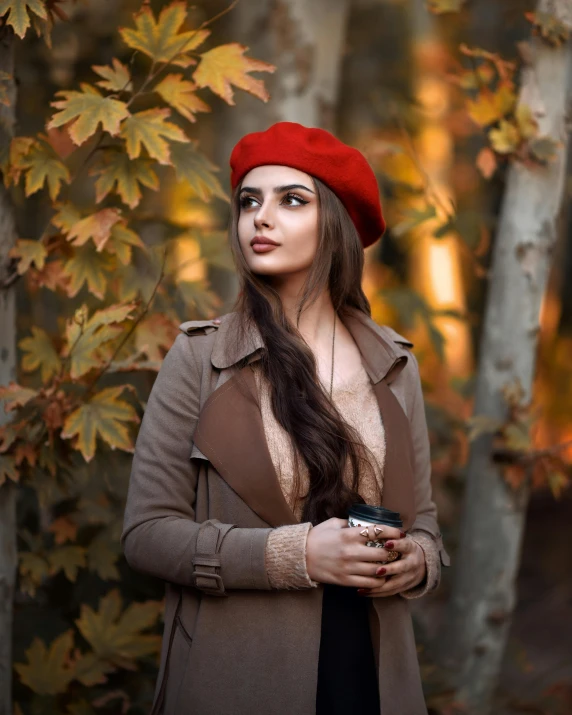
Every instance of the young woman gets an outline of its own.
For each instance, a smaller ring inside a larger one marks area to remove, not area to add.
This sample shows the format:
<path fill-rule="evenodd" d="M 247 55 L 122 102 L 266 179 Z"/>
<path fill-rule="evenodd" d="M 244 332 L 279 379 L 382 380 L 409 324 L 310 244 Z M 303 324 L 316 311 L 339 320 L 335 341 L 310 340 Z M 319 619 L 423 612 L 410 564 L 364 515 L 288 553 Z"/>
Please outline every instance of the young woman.
<path fill-rule="evenodd" d="M 361 287 L 365 248 L 380 237 L 385 227 L 375 175 L 362 154 L 323 130 L 283 121 L 262 132 L 245 135 L 231 154 L 232 211 L 229 235 L 241 287 L 235 310 L 217 320 L 188 321 L 164 361 L 148 402 L 135 450 L 122 541 L 130 566 L 167 581 L 164 639 L 152 713 L 170 715 L 304 715 L 366 712 L 387 715 L 426 714 L 407 600 L 431 591 L 439 584 L 441 563 L 448 564 L 431 496 L 429 446 L 418 369 L 409 341 L 371 319 L 369 305 Z M 354 502 L 383 505 L 401 513 L 404 529 L 348 527 L 347 509 Z M 366 540 L 389 539 L 384 548 L 366 547 Z"/>

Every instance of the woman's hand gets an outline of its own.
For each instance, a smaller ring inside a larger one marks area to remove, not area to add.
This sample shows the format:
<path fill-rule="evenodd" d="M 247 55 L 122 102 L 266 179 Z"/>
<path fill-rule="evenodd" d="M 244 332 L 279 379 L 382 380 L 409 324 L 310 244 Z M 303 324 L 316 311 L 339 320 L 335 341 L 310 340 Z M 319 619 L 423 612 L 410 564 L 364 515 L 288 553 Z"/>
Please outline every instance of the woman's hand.
<path fill-rule="evenodd" d="M 377 574 L 380 568 L 389 568 L 391 564 L 379 563 L 387 561 L 388 555 L 387 549 L 366 546 L 366 541 L 382 538 L 394 540 L 395 550 L 400 550 L 398 545 L 411 540 L 402 538 L 406 535 L 397 528 L 382 525 L 380 534 L 374 534 L 373 526 L 369 526 L 367 539 L 360 534 L 364 527 L 348 527 L 347 519 L 331 518 L 310 529 L 307 539 L 306 552 L 306 562 L 308 574 L 312 580 L 323 583 L 330 583 L 362 589 L 378 589 L 386 580 L 383 574 Z M 376 595 L 391 595 L 385 593 Z M 424 562 L 423 554 L 419 546 L 421 553 Z"/>
<path fill-rule="evenodd" d="M 405 537 L 386 542 L 385 549 L 397 550 L 401 555 L 400 559 L 384 565 L 385 572 L 383 582 L 370 589 L 357 591 L 362 595 L 371 597 L 392 596 L 418 585 L 426 576 L 426 568 L 425 555 L 421 547 L 409 537 Z"/>

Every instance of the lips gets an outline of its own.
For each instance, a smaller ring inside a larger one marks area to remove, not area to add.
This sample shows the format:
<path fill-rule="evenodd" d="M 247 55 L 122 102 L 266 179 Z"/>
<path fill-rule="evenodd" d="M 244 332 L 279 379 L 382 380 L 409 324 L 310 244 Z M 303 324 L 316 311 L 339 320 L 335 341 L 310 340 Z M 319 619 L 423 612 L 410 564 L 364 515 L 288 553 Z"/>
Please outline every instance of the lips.
<path fill-rule="evenodd" d="M 260 245 L 260 246 L 264 245 L 275 246 L 279 245 L 277 242 L 264 236 L 255 236 L 250 243 L 251 246 Z"/>

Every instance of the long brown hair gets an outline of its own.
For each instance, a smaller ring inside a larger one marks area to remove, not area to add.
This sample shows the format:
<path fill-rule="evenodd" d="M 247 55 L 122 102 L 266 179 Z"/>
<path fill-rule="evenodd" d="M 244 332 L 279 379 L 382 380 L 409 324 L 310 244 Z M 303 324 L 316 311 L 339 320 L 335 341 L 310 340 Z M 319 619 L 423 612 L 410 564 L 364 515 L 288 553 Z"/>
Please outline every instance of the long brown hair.
<path fill-rule="evenodd" d="M 367 463 L 371 469 L 371 462 L 356 430 L 346 423 L 321 386 L 314 354 L 297 329 L 286 317 L 279 294 L 270 284 L 266 276 L 253 273 L 248 266 L 239 244 L 238 229 L 241 183 L 233 192 L 229 233 L 241 289 L 235 307 L 246 321 L 253 321 L 259 330 L 265 345 L 261 360 L 261 368 L 270 385 L 272 409 L 277 420 L 292 438 L 295 449 L 295 494 L 299 488 L 298 453 L 308 467 L 309 487 L 304 503 L 302 520 L 316 524 L 331 517 L 345 518 L 350 502 L 364 502 L 358 493 L 361 472 Z M 363 249 L 355 226 L 338 196 L 316 177 L 312 177 L 318 198 L 318 242 L 317 253 L 304 286 L 297 313 L 297 324 L 303 308 L 311 304 L 327 288 L 336 312 L 341 315 L 349 305 L 371 315 L 370 305 L 361 287 L 364 259 Z M 343 479 L 348 459 L 353 473 L 349 487 Z"/>

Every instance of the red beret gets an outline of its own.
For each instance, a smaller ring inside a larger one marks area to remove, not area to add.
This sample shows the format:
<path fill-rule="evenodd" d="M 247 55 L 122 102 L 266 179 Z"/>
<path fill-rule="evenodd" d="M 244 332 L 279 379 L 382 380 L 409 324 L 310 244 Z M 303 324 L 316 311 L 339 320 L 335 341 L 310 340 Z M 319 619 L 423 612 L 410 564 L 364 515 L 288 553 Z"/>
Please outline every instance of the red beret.
<path fill-rule="evenodd" d="M 364 248 L 372 244 L 381 237 L 385 229 L 385 223 L 382 213 L 377 180 L 371 167 L 360 151 L 345 144 L 328 131 L 318 128 L 306 127 L 298 123 L 283 121 L 274 124 L 264 131 L 250 133 L 242 137 L 233 148 L 230 159 L 232 191 L 252 168 L 262 165 L 283 165 L 293 167 L 318 178 L 330 188 L 342 202 L 356 227 Z"/>

